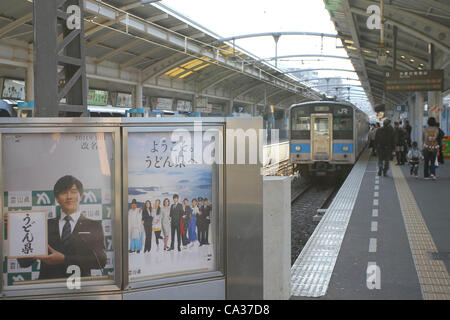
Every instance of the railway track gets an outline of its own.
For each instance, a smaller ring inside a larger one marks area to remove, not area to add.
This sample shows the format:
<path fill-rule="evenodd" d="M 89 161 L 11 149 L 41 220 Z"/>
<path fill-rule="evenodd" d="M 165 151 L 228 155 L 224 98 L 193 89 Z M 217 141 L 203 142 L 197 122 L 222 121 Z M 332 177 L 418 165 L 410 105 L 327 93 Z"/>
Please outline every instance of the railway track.
<path fill-rule="evenodd" d="M 294 191 L 291 200 L 291 264 L 293 264 L 317 226 L 318 222 L 314 219 L 320 211 L 325 211 L 333 199 L 342 184 L 342 181 L 338 180 L 332 182 L 324 180 L 317 183 L 308 183 Z"/>

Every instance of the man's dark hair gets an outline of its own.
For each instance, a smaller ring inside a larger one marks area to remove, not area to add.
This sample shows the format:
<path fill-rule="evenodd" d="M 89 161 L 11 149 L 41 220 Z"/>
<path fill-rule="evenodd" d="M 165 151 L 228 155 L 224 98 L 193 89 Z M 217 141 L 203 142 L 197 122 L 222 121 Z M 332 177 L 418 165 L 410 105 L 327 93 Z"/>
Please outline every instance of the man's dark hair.
<path fill-rule="evenodd" d="M 418 145 L 419 144 L 415 141 L 413 142 L 412 143 L 412 147 L 415 147 L 415 149 Z"/>
<path fill-rule="evenodd" d="M 394 126 L 398 126 L 399 124 L 399 122 L 394 122 Z"/>
<path fill-rule="evenodd" d="M 428 126 L 433 127 L 437 126 L 436 125 L 436 119 L 433 117 L 429 117 L 427 122 Z"/>
<path fill-rule="evenodd" d="M 173 199 L 178 198 L 179 198 L 178 194 L 174 194 L 173 197 Z"/>
<path fill-rule="evenodd" d="M 70 175 L 66 175 L 59 179 L 56 183 L 53 190 L 55 198 L 61 193 L 65 192 L 72 188 L 73 185 L 75 185 L 81 197 L 83 194 L 83 186 L 81 182 L 76 178 Z"/>

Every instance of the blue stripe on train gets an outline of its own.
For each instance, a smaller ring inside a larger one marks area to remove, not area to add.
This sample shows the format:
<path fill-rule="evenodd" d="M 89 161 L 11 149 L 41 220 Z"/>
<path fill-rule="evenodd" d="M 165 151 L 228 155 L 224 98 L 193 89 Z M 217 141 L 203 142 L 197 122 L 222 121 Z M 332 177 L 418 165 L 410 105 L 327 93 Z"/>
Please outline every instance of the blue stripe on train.
<path fill-rule="evenodd" d="M 354 145 L 349 143 L 337 143 L 333 144 L 333 153 L 336 154 L 350 154 L 354 152 Z M 344 151 L 344 147 L 348 147 L 348 151 Z"/>
<path fill-rule="evenodd" d="M 291 144 L 291 153 L 309 153 L 311 152 L 311 148 L 310 144 L 298 143 L 294 144 Z M 300 149 L 301 150 L 296 150 L 296 149 L 299 145 Z"/>

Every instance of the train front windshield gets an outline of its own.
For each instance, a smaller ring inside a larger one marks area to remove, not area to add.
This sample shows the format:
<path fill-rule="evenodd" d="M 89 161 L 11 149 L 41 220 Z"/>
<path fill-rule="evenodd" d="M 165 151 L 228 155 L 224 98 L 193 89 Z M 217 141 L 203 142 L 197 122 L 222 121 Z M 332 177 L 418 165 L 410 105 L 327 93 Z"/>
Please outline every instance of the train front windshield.
<path fill-rule="evenodd" d="M 325 119 L 322 124 L 321 118 L 316 119 L 320 123 L 315 123 L 313 128 L 311 128 L 311 114 L 333 114 L 333 139 L 343 139 L 341 140 L 353 139 L 353 111 L 351 107 L 345 105 L 329 104 L 325 104 L 321 103 L 316 105 L 305 105 L 292 109 L 291 118 L 291 139 L 298 140 L 311 138 L 310 133 L 311 129 L 316 130 L 320 130 L 325 124 Z"/>

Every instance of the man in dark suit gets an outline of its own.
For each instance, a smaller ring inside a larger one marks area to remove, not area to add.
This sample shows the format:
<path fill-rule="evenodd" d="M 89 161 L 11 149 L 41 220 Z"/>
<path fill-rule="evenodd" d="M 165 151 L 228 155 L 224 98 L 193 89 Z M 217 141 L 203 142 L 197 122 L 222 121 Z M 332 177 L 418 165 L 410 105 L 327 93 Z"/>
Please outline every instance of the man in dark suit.
<path fill-rule="evenodd" d="M 176 193 L 173 197 L 173 199 L 174 203 L 172 204 L 170 209 L 171 227 L 171 243 L 169 251 L 174 250 L 175 235 L 175 233 L 177 237 L 178 251 L 181 251 L 181 246 L 180 242 L 181 232 L 180 227 L 181 219 L 184 213 L 183 214 L 183 209 L 182 205 L 178 202 L 179 198 L 179 197 Z"/>
<path fill-rule="evenodd" d="M 394 138 L 394 130 L 390 124 L 390 120 L 386 118 L 383 122 L 383 127 L 376 130 L 375 143 L 377 151 L 378 159 L 378 177 L 383 173 L 384 176 L 387 176 L 387 172 L 389 169 L 389 162 L 391 159 L 392 153 L 395 147 Z"/>
<path fill-rule="evenodd" d="M 37 256 L 33 258 L 23 258 L 18 260 L 21 267 L 27 267 L 33 264 L 36 259 L 41 260 L 39 279 L 52 279 L 65 278 L 69 277 L 72 273 L 67 273 L 68 266 L 77 265 L 80 269 L 82 277 L 90 277 L 92 269 L 103 269 L 106 263 L 106 256 L 102 226 L 99 222 L 87 218 L 80 214 L 79 205 L 83 191 L 83 187 L 80 181 L 74 177 L 68 175 L 59 179 L 54 186 L 54 193 L 56 201 L 61 205 L 61 218 L 48 219 L 48 255 L 44 256 Z"/>

